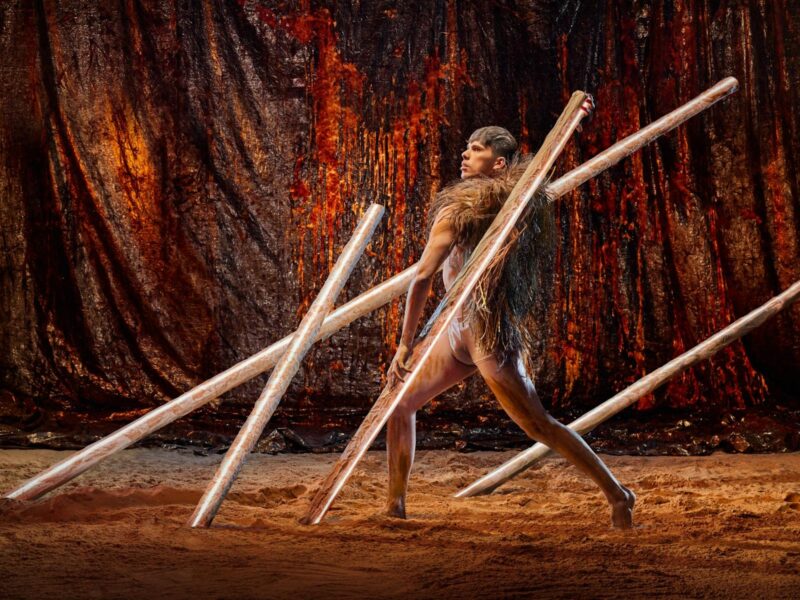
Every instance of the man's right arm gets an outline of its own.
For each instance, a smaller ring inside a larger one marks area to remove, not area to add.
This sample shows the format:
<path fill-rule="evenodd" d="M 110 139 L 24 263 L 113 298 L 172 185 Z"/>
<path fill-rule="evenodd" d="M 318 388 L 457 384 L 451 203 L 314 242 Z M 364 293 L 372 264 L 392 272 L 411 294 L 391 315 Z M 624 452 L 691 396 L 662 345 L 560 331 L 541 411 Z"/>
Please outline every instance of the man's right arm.
<path fill-rule="evenodd" d="M 404 375 L 403 371 L 408 372 L 409 366 L 406 362 L 410 354 L 415 334 L 433 283 L 433 278 L 449 254 L 455 241 L 454 234 L 450 221 L 445 214 L 439 216 L 433 226 L 424 250 L 417 267 L 415 277 L 409 287 L 400 342 L 390 372 L 402 379 Z"/>

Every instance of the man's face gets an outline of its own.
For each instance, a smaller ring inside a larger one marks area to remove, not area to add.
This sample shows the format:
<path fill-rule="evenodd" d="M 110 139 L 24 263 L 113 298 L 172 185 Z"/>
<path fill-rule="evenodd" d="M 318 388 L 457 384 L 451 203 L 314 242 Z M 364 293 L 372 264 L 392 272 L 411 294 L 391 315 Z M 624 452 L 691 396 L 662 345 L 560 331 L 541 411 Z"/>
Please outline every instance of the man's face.
<path fill-rule="evenodd" d="M 497 172 L 505 167 L 505 157 L 496 157 L 492 149 L 476 140 L 468 142 L 466 149 L 462 153 L 461 174 L 461 178 L 464 179 L 481 175 L 490 176 Z"/>

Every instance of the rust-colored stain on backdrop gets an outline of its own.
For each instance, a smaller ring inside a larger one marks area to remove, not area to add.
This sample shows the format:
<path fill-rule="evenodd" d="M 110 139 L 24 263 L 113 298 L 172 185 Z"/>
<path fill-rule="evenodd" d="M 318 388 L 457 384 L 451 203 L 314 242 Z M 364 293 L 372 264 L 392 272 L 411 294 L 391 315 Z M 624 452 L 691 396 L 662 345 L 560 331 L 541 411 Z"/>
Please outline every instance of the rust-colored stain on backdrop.
<path fill-rule="evenodd" d="M 438 145 L 440 129 L 444 121 L 446 99 L 458 97 L 461 87 L 466 80 L 465 54 L 455 44 L 455 3 L 451 2 L 446 7 L 448 27 L 454 31 L 446 31 L 445 63 L 440 57 L 438 47 L 424 62 L 422 74 L 380 99 L 365 94 L 366 77 L 354 63 L 343 60 L 331 10 L 324 8 L 280 16 L 260 4 L 241 1 L 242 7 L 255 6 L 257 16 L 274 29 L 283 31 L 312 48 L 315 54 L 313 70 L 309 75 L 308 96 L 312 111 L 309 156 L 304 151 L 296 159 L 292 191 L 294 231 L 296 235 L 293 257 L 296 262 L 301 298 L 297 312 L 302 314 L 332 266 L 347 230 L 342 227 L 352 223 L 351 215 L 358 217 L 365 207 L 362 200 L 366 190 L 386 203 L 391 216 L 387 225 L 393 240 L 388 259 L 379 267 L 386 278 L 415 262 L 407 247 L 417 250 L 424 241 L 419 221 L 409 232 L 406 226 L 408 202 L 418 183 L 418 169 L 422 165 L 429 180 L 430 197 L 441 180 Z M 390 310 L 387 326 L 387 343 L 392 344 L 398 325 L 398 306 L 396 302 Z M 310 278 L 306 279 L 306 254 L 311 260 Z M 388 8 L 384 13 L 387 19 L 397 18 L 395 12 Z M 405 49 L 397 47 L 391 53 L 401 58 Z M 367 123 L 366 114 L 368 110 L 378 117 Z M 303 169 L 307 163 L 314 168 Z"/>
<path fill-rule="evenodd" d="M 493 2 L 442 0 L 411 7 L 391 2 L 347 3 L 250 0 L 200 3 L 129 1 L 113 5 L 20 0 L 0 6 L 3 96 L 0 175 L 3 265 L 0 331 L 1 415 L 12 444 L 34 432 L 77 432 L 87 439 L 161 403 L 289 333 L 319 288 L 363 210 L 374 200 L 387 205 L 387 218 L 344 293 L 348 299 L 415 262 L 422 247 L 427 206 L 440 185 L 457 175 L 458 155 L 472 128 L 496 122 L 519 134 L 523 149 L 535 150 L 573 89 L 589 90 L 598 100 L 597 114 L 566 152 L 560 170 L 571 168 L 728 75 L 739 77 L 741 92 L 558 202 L 561 238 L 556 257 L 554 290 L 539 354 L 538 388 L 557 410 L 587 409 L 800 279 L 797 159 L 798 9 L 793 3 L 654 1 L 614 3 Z M 402 305 L 398 301 L 315 348 L 283 403 L 274 423 L 322 432 L 352 427 L 377 395 L 399 331 Z M 800 311 L 795 308 L 639 403 L 639 408 L 688 407 L 709 412 L 774 406 L 800 396 Z M 509 430 L 482 384 L 472 380 L 429 409 L 427 425 L 464 439 L 473 430 Z M 263 384 L 263 377 L 230 393 L 218 411 L 204 410 L 171 435 L 206 442 L 233 433 Z M 39 434 L 39 442 L 58 444 L 58 436 Z"/>

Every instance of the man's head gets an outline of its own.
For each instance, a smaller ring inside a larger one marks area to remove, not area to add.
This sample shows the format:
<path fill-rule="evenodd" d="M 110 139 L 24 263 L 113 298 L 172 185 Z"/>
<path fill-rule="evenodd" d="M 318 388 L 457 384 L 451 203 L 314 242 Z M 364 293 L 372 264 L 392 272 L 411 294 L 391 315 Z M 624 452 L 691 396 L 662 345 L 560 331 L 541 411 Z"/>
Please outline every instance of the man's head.
<path fill-rule="evenodd" d="M 496 126 L 488 126 L 477 129 L 473 132 L 468 141 L 466 150 L 462 153 L 461 174 L 462 179 L 480 175 L 491 176 L 500 172 L 506 167 L 511 160 L 517 148 L 517 143 L 514 137 L 506 129 Z"/>

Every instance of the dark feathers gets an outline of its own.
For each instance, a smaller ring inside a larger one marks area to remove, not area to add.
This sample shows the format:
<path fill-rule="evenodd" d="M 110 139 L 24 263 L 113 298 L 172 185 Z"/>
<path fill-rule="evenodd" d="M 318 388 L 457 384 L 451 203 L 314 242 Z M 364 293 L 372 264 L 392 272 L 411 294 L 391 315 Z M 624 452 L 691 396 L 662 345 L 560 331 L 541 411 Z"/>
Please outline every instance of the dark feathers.
<path fill-rule="evenodd" d="M 516 228 L 483 276 L 467 303 L 464 315 L 470 322 L 482 349 L 493 353 L 503 362 L 521 354 L 526 357 L 535 339 L 537 325 L 534 313 L 537 300 L 546 300 L 546 292 L 549 288 L 554 244 L 555 227 L 553 206 L 544 193 L 540 193 L 530 201 L 528 210 L 518 223 Z M 470 253 L 474 250 L 530 162 L 531 157 L 522 157 L 513 161 L 502 175 L 494 177 L 476 177 L 450 183 L 437 194 L 429 214 L 429 228 L 438 217 L 450 219 L 455 232 L 456 243 Z"/>

